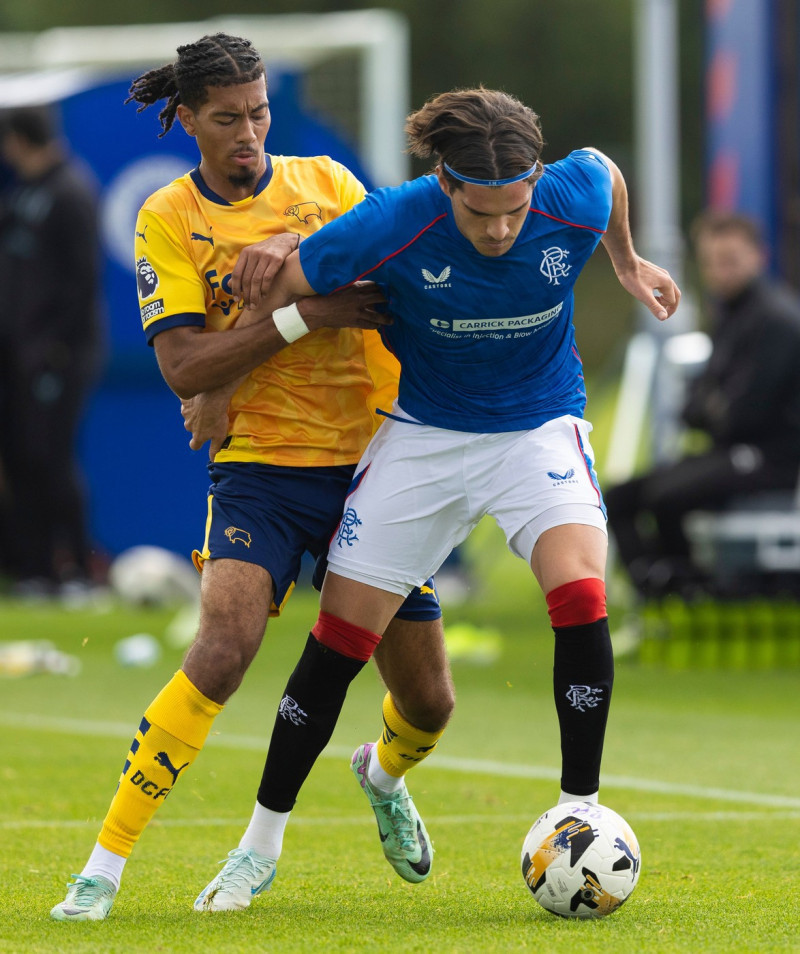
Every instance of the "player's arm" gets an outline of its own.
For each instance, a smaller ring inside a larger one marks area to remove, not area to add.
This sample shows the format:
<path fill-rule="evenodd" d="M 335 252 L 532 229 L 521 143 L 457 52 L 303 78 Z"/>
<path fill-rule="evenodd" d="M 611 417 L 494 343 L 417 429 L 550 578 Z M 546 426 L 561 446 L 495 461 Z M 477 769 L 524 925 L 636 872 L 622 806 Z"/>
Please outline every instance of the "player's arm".
<path fill-rule="evenodd" d="M 640 257 L 635 251 L 630 228 L 628 194 L 626 183 L 620 170 L 606 155 L 595 149 L 589 149 L 602 157 L 611 172 L 612 204 L 608 225 L 602 241 L 610 258 L 618 279 L 624 288 L 647 307 L 656 318 L 664 320 L 671 316 L 677 308 L 681 295 L 679 288 L 666 270 Z"/>
<path fill-rule="evenodd" d="M 204 328 L 193 326 L 175 327 L 155 336 L 154 345 L 161 372 L 171 389 L 184 400 L 201 393 L 227 388 L 232 395 L 244 376 L 303 334 L 324 327 L 376 328 L 390 320 L 375 309 L 385 299 L 375 285 L 354 286 L 327 296 L 317 297 L 302 275 L 298 256 L 295 252 L 286 262 L 260 305 L 243 311 L 234 328 L 221 333 L 206 333 Z M 279 312 L 291 302 L 296 302 L 297 316 Z M 297 300 L 300 294 L 314 296 Z"/>
<path fill-rule="evenodd" d="M 334 299 L 335 295 L 318 298 L 315 291 L 307 281 L 301 265 L 299 252 L 296 248 L 284 261 L 282 266 L 272 280 L 266 293 L 262 293 L 258 301 L 254 303 L 238 321 L 248 323 L 261 320 L 275 310 L 292 302 L 296 302 L 304 321 L 314 323 L 323 319 L 327 311 L 326 300 Z"/>
<path fill-rule="evenodd" d="M 287 258 L 265 297 L 255 307 L 246 309 L 239 318 L 235 329 L 212 337 L 227 338 L 237 329 L 244 332 L 253 327 L 258 328 L 268 322 L 281 339 L 269 356 L 308 331 L 323 327 L 355 327 L 365 329 L 375 329 L 391 320 L 386 314 L 376 311 L 376 305 L 385 300 L 381 292 L 371 283 L 357 284 L 324 296 L 317 296 L 303 273 L 298 253 L 294 253 Z M 184 400 L 181 407 L 185 429 L 191 433 L 190 447 L 197 451 L 209 440 L 209 455 L 212 460 L 227 435 L 227 409 L 231 398 L 243 380 L 243 374 L 218 386 L 204 388 L 189 401 Z M 267 359 L 262 358 L 252 362 L 246 373 Z M 287 305 L 293 301 L 296 312 L 287 311 Z"/>
<path fill-rule="evenodd" d="M 271 236 L 242 250 L 239 255 L 231 276 L 230 285 L 232 293 L 248 308 L 253 309 L 257 307 L 268 293 L 272 283 L 287 257 L 298 248 L 301 238 L 300 234 L 288 232 Z"/>
<path fill-rule="evenodd" d="M 299 247 L 302 238 L 298 233 L 288 232 L 271 236 L 242 250 L 231 275 L 230 287 L 233 293 L 249 309 L 256 309 L 268 294 L 274 279 L 287 257 Z M 362 201 L 365 195 L 365 187 L 347 168 L 332 160 L 328 160 L 325 173 L 340 216 Z"/>

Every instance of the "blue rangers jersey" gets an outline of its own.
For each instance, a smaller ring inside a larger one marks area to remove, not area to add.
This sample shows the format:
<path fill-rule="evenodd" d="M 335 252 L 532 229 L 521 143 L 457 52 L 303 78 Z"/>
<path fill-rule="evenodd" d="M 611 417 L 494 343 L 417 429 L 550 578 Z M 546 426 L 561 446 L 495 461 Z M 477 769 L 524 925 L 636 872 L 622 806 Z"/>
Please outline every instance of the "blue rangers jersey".
<path fill-rule="evenodd" d="M 372 280 L 384 286 L 394 323 L 382 330 L 385 343 L 401 362 L 398 407 L 422 423 L 460 431 L 495 432 L 529 429 L 568 413 L 582 418 L 586 399 L 580 358 L 575 344 L 573 318 L 575 281 L 607 228 L 612 202 L 611 177 L 606 163 L 594 152 L 579 150 L 547 167 L 533 190 L 529 213 L 512 248 L 500 257 L 481 255 L 455 226 L 449 197 L 443 193 L 435 176 L 425 176 L 398 187 L 376 190 L 350 211 L 308 237 L 300 246 L 300 261 L 307 280 L 317 293 L 325 294 L 358 280 Z"/>

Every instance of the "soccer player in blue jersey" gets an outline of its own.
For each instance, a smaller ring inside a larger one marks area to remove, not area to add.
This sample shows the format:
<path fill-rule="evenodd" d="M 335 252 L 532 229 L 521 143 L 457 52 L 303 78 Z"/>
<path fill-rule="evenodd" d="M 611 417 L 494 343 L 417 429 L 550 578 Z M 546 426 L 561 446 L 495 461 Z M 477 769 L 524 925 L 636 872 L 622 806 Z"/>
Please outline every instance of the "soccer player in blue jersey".
<path fill-rule="evenodd" d="M 615 163 L 595 149 L 580 149 L 550 165 L 541 164 L 542 137 L 537 114 L 507 93 L 478 88 L 440 94 L 407 119 L 410 152 L 435 161 L 434 172 L 396 188 L 381 189 L 309 238 L 287 258 L 270 295 L 321 295 L 365 279 L 377 282 L 386 293 L 393 322 L 380 333 L 401 364 L 399 397 L 359 463 L 340 525 L 331 542 L 319 617 L 312 633 L 326 645 L 369 656 L 407 593 L 427 579 L 486 513 L 498 520 L 512 552 L 527 562 L 545 595 L 554 634 L 554 695 L 562 739 L 561 799 L 597 802 L 602 751 L 613 681 L 613 659 L 605 604 L 606 516 L 583 412 L 587 395 L 572 322 L 574 283 L 598 243 L 603 242 L 621 285 L 662 321 L 675 312 L 681 293 L 667 272 L 637 255 L 630 234 L 626 183 Z M 403 774 L 428 754 L 422 747 L 406 752 L 406 761 L 394 767 L 368 743 L 356 749 L 351 767 L 374 808 L 391 785 L 404 788 Z M 425 646 L 419 643 L 407 649 L 408 666 L 426 672 Z"/>

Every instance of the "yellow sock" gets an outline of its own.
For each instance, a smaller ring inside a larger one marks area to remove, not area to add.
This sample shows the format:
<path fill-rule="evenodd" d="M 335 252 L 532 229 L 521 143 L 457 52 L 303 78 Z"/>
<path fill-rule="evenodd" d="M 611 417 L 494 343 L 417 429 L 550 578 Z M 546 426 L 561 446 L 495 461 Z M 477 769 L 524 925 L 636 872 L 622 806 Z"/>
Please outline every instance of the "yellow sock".
<path fill-rule="evenodd" d="M 223 707 L 201 694 L 180 669 L 147 709 L 131 745 L 119 782 L 97 841 L 109 851 L 127 858 L 142 832 L 179 777 L 194 760 L 205 741 L 214 719 Z"/>
<path fill-rule="evenodd" d="M 420 730 L 404 719 L 398 710 L 390 693 L 386 693 L 383 703 L 383 712 L 384 728 L 377 745 L 377 753 L 380 766 L 388 775 L 398 778 L 403 776 L 412 767 L 426 758 L 432 752 L 445 729 L 435 732 L 427 732 Z"/>

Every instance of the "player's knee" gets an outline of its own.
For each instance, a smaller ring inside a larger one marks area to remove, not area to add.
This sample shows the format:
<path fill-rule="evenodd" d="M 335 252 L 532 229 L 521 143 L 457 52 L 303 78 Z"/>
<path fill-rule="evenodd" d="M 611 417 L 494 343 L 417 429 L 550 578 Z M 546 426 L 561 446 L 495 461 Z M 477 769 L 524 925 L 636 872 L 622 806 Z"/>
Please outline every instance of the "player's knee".
<path fill-rule="evenodd" d="M 430 683 L 425 687 L 417 687 L 415 691 L 409 692 L 400 697 L 394 696 L 398 709 L 405 719 L 415 727 L 425 732 L 438 732 L 444 729 L 450 720 L 455 707 L 455 692 L 451 679 L 444 679 L 434 684 Z"/>
<path fill-rule="evenodd" d="M 187 654 L 184 665 L 187 675 L 203 692 L 216 701 L 225 701 L 238 689 L 261 643 L 261 634 L 219 629 L 210 631 L 201 624 L 198 634 Z"/>

